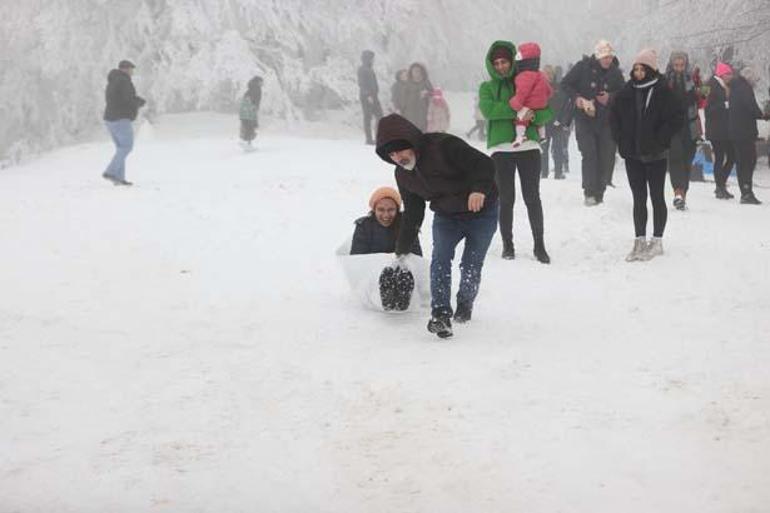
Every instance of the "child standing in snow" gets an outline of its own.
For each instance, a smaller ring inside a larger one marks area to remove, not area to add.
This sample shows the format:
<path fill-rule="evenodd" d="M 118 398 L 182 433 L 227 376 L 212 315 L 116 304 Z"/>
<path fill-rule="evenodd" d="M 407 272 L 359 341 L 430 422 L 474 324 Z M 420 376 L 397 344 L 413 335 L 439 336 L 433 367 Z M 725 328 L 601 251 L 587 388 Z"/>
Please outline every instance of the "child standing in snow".
<path fill-rule="evenodd" d="M 521 43 L 515 57 L 516 63 L 516 72 L 514 80 L 516 94 L 511 98 L 509 105 L 518 114 L 515 123 L 516 137 L 513 143 L 514 148 L 520 146 L 526 138 L 526 131 L 530 123 L 530 112 L 546 109 L 552 93 L 552 89 L 547 77 L 539 70 L 541 50 L 537 43 Z M 546 141 L 545 126 L 538 125 L 537 130 L 539 142 Z"/>
<path fill-rule="evenodd" d="M 443 91 L 439 88 L 434 88 L 430 94 L 430 102 L 428 107 L 427 128 L 427 132 L 447 132 L 450 125 L 450 113 L 448 104 L 443 95 Z"/>
<path fill-rule="evenodd" d="M 261 101 L 262 93 L 262 86 L 263 78 L 256 76 L 248 82 L 248 88 L 241 101 L 239 112 L 241 124 L 240 134 L 242 143 L 246 149 L 252 148 L 252 142 L 256 136 L 256 130 L 258 127 L 258 113 Z"/>

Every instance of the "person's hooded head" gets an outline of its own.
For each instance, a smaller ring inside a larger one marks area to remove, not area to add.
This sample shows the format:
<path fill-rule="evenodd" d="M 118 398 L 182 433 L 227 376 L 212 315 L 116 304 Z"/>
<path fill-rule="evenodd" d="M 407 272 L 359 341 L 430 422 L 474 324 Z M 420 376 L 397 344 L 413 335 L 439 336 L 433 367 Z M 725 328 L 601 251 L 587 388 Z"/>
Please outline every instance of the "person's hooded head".
<path fill-rule="evenodd" d="M 375 150 L 379 157 L 387 163 L 394 164 L 410 171 L 416 167 L 419 154 L 419 149 L 423 134 L 416 126 L 403 117 L 397 114 L 391 114 L 382 118 L 378 125 Z"/>
<path fill-rule="evenodd" d="M 136 67 L 132 61 L 126 60 L 121 60 L 118 64 L 117 69 L 126 74 L 130 76 L 133 75 L 134 71 Z"/>
<path fill-rule="evenodd" d="M 425 66 L 420 63 L 416 62 L 411 64 L 408 70 L 408 77 L 410 81 L 417 83 L 424 83 L 429 81 L 427 70 Z"/>
<path fill-rule="evenodd" d="M 514 69 L 513 65 L 516 52 L 516 47 L 512 42 L 499 40 L 492 43 L 487 53 L 485 64 L 490 77 L 497 80 L 508 80 L 512 78 L 514 73 Z"/>
<path fill-rule="evenodd" d="M 365 66 L 372 67 L 373 65 L 374 60 L 375 56 L 374 52 L 370 50 L 364 50 L 361 55 L 361 61 Z"/>
<path fill-rule="evenodd" d="M 667 67 L 667 74 L 673 73 L 678 75 L 682 75 L 690 71 L 689 55 L 683 51 L 675 51 L 671 53 Z"/>

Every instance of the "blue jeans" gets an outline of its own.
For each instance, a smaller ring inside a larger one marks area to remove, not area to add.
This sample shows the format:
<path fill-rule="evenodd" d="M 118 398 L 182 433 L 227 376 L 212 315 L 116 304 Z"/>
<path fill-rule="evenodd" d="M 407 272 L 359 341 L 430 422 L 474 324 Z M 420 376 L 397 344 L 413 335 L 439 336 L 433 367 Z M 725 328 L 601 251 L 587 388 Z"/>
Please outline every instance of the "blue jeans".
<path fill-rule="evenodd" d="M 116 151 L 104 174 L 117 180 L 125 180 L 125 161 L 128 155 L 133 149 L 134 136 L 132 122 L 128 119 L 121 119 L 116 121 L 106 121 L 105 124 L 111 136 L 116 147 Z"/>
<path fill-rule="evenodd" d="M 496 200 L 481 213 L 471 218 L 460 218 L 438 214 L 434 215 L 432 231 L 433 235 L 433 249 L 431 267 L 431 304 L 433 315 L 452 315 L 451 298 L 451 272 L 456 246 L 464 239 L 465 245 L 460 265 L 461 276 L 457 299 L 458 304 L 462 303 L 472 305 L 478 293 L 481 280 L 481 272 L 486 254 L 497 227 L 499 204 Z"/>

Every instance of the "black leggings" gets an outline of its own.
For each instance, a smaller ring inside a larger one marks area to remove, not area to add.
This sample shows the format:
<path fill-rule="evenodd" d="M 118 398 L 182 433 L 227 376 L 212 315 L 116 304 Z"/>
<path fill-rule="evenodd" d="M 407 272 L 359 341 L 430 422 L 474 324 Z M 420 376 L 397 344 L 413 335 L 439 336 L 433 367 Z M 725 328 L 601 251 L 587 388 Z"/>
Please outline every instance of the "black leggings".
<path fill-rule="evenodd" d="M 539 191 L 541 164 L 541 156 L 539 151 L 534 150 L 519 152 L 497 152 L 492 155 L 496 172 L 496 180 L 500 197 L 500 207 L 499 222 L 502 241 L 512 242 L 513 210 L 515 199 L 515 173 L 518 168 L 523 198 L 527 209 L 531 230 L 535 240 L 542 240 L 544 231 L 543 211 Z"/>
<path fill-rule="evenodd" d="M 667 209 L 664 194 L 667 163 L 666 159 L 649 162 L 642 162 L 628 157 L 626 161 L 627 176 L 633 195 L 633 213 L 636 237 L 646 236 L 646 228 L 648 216 L 647 204 L 648 188 L 653 208 L 654 237 L 662 237 L 665 229 L 667 218 Z"/>
<path fill-rule="evenodd" d="M 719 188 L 725 188 L 727 180 L 732 170 L 735 160 L 735 153 L 733 144 L 729 141 L 711 141 L 713 152 L 714 168 L 713 172 L 716 185 Z"/>

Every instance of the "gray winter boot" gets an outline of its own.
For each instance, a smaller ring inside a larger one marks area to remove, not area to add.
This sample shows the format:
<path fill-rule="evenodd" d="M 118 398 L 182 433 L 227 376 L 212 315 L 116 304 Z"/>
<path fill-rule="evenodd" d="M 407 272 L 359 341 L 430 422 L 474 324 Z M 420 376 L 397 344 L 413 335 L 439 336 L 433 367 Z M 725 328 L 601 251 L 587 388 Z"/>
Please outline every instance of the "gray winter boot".
<path fill-rule="evenodd" d="M 626 260 L 628 262 L 639 261 L 643 259 L 644 252 L 647 245 L 646 238 L 642 236 L 635 238 L 633 248 L 631 252 L 627 255 Z"/>
<path fill-rule="evenodd" d="M 642 255 L 642 260 L 648 261 L 657 256 L 663 255 L 664 251 L 663 252 L 662 238 L 658 237 L 653 237 L 647 244 L 645 249 Z"/>

